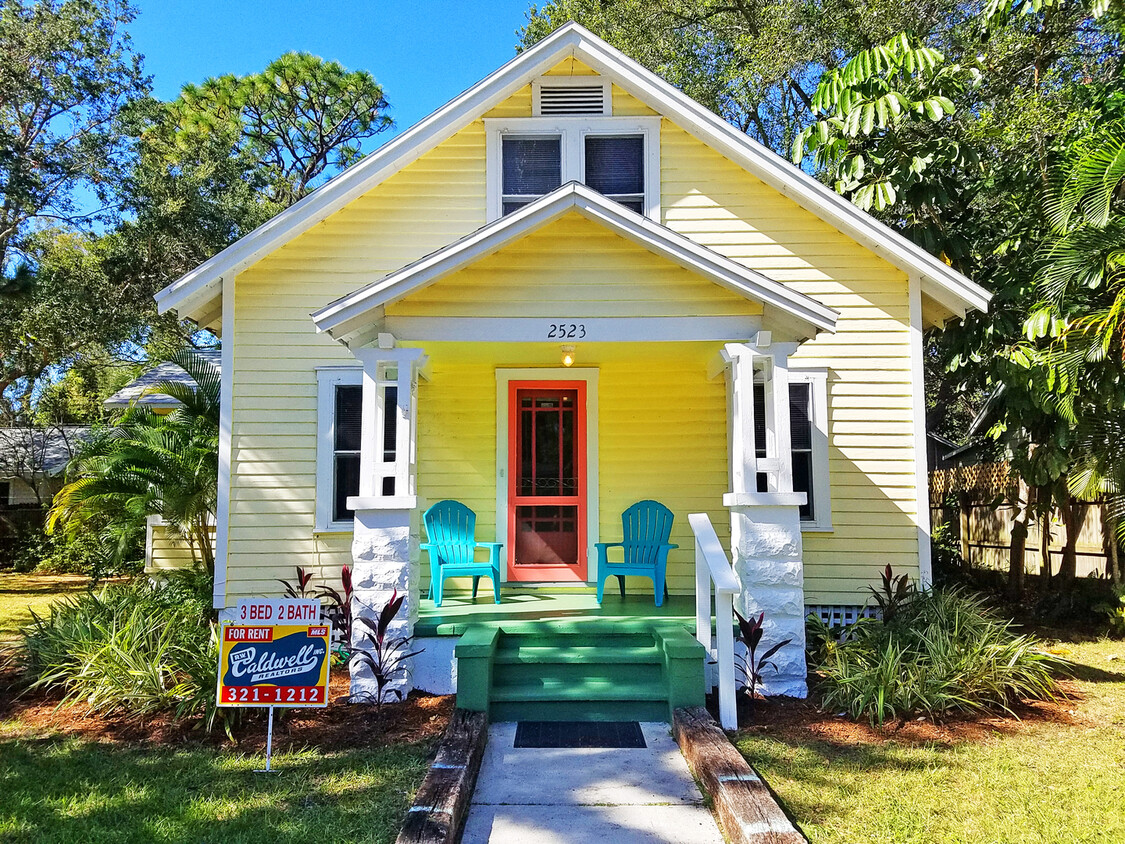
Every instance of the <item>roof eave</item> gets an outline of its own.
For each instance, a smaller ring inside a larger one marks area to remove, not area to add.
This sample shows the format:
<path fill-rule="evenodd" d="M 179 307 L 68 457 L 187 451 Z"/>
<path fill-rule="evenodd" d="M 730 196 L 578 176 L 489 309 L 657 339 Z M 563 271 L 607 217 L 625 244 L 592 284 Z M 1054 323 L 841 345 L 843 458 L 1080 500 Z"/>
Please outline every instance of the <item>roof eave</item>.
<path fill-rule="evenodd" d="M 388 175 L 427 152 L 446 138 L 450 128 L 465 125 L 555 64 L 581 41 L 580 27 L 567 25 L 514 58 L 386 144 L 160 291 L 155 296 L 160 313 L 181 309 L 184 303 L 198 299 L 202 288 L 216 286 L 220 294 L 223 277 L 236 275 L 293 237 L 307 230 L 364 193 Z"/>
<path fill-rule="evenodd" d="M 617 233 L 740 294 L 787 313 L 813 330 L 835 332 L 836 312 L 807 296 L 792 290 L 612 201 L 582 184 L 571 182 L 513 213 L 488 224 L 464 238 L 330 304 L 311 315 L 318 331 L 342 339 L 370 321 L 372 312 L 466 266 L 549 223 L 573 209 Z"/>

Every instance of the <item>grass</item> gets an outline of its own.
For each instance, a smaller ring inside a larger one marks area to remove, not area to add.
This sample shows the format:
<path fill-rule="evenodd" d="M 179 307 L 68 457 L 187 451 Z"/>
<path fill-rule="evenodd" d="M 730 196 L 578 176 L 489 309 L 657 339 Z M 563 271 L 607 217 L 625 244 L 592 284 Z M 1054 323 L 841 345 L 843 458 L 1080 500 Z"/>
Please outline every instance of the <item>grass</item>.
<path fill-rule="evenodd" d="M 161 842 L 221 841 L 225 844 L 253 844 L 257 842 L 393 842 L 412 796 L 425 773 L 431 743 L 329 753 L 314 750 L 274 755 L 275 774 L 254 773 L 265 764 L 262 756 L 236 754 L 208 748 L 172 749 L 118 746 L 61 737 L 12 737 L 14 724 L 0 724 L 0 841 L 13 844 Z"/>
<path fill-rule="evenodd" d="M 1071 705 L 1081 723 L 1073 726 L 1045 721 L 1021 724 L 1008 733 L 995 732 L 985 740 L 915 746 L 897 742 L 844 744 L 810 738 L 785 740 L 765 734 L 749 733 L 739 736 L 736 743 L 745 756 L 758 768 L 812 844 L 850 844 L 854 842 L 894 842 L 898 844 L 975 844 L 982 842 L 1029 844 L 1125 841 L 1125 641 L 1063 643 L 1060 654 L 1080 664 L 1077 685 L 1084 699 Z"/>
<path fill-rule="evenodd" d="M 89 585 L 89 578 L 82 575 L 45 575 L 0 573 L 0 643 L 16 639 L 20 627 L 30 620 L 31 611 L 43 616 L 52 602 L 65 595 L 81 591 Z"/>

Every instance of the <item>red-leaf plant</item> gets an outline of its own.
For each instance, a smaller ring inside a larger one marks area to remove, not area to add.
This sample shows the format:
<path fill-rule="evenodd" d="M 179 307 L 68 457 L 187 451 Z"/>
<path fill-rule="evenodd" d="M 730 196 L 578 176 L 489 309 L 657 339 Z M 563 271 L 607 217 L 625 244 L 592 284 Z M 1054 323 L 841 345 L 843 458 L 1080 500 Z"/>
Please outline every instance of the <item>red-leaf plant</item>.
<path fill-rule="evenodd" d="M 347 662 L 350 657 L 353 625 L 352 608 L 353 588 L 352 573 L 349 565 L 343 565 L 341 572 L 341 590 L 325 586 L 319 587 L 317 595 L 325 600 L 324 614 L 328 617 L 340 638 L 340 643 L 337 647 L 337 653 L 342 663 Z"/>
<path fill-rule="evenodd" d="M 285 597 L 295 599 L 306 599 L 319 597 L 317 590 L 310 586 L 313 576 L 313 572 L 306 572 L 303 567 L 297 566 L 296 568 L 297 578 L 295 584 L 285 580 L 278 580 L 285 588 Z"/>
<path fill-rule="evenodd" d="M 746 654 L 742 656 L 736 666 L 745 680 L 744 688 L 752 707 L 757 691 L 757 687 L 763 680 L 763 671 L 768 667 L 773 667 L 775 673 L 779 671 L 777 664 L 771 659 L 780 649 L 791 643 L 793 639 L 787 639 L 769 648 L 759 655 L 757 651 L 763 635 L 764 611 L 757 618 L 745 619 L 736 609 L 739 631 L 737 638 L 746 648 Z"/>
<path fill-rule="evenodd" d="M 407 652 L 414 637 L 388 636 L 388 629 L 401 608 L 406 595 L 398 596 L 396 589 L 390 600 L 383 606 L 375 620 L 361 615 L 356 622 L 365 629 L 372 643 L 369 648 L 356 648 L 351 655 L 351 662 L 366 664 L 371 672 L 377 688 L 373 696 L 369 691 L 352 697 L 355 702 L 374 702 L 378 710 L 385 703 L 389 693 L 393 693 L 401 701 L 403 697 L 401 689 L 387 687 L 405 671 L 405 661 L 423 651 L 419 650 Z"/>

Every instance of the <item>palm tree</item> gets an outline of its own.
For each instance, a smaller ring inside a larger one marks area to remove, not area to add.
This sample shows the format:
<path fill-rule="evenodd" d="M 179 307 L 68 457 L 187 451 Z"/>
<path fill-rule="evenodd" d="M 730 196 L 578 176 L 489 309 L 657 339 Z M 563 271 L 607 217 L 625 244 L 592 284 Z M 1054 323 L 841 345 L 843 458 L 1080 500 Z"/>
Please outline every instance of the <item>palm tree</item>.
<path fill-rule="evenodd" d="M 157 515 L 187 543 L 198 566 L 214 575 L 214 552 L 211 534 L 217 499 L 220 374 L 216 366 L 187 349 L 171 358 L 195 381 L 195 386 L 163 381 L 145 392 L 174 398 L 179 405 L 165 416 L 137 403 L 127 411 L 117 426 L 94 436 L 70 465 L 70 480 L 56 496 L 49 515 L 48 530 L 61 525 L 72 535 L 82 530 L 95 531 L 101 538 L 108 558 L 119 564 L 151 515 Z"/>
<path fill-rule="evenodd" d="M 1083 499 L 1100 501 L 1108 521 L 1114 526 L 1118 540 L 1125 539 L 1125 430 L 1121 422 L 1125 409 L 1125 120 L 1104 126 L 1075 145 L 1046 199 L 1046 210 L 1053 232 L 1042 252 L 1044 263 L 1038 279 L 1045 304 L 1029 322 L 1029 335 L 1056 336 L 1043 358 L 1050 373 L 1049 388 L 1057 394 L 1059 412 L 1073 422 L 1077 458 L 1069 478 L 1070 492 Z M 1113 544 L 1109 558 L 1118 556 Z M 1114 577 L 1121 576 L 1114 564 Z M 1052 330 L 1051 322 L 1062 327 Z"/>

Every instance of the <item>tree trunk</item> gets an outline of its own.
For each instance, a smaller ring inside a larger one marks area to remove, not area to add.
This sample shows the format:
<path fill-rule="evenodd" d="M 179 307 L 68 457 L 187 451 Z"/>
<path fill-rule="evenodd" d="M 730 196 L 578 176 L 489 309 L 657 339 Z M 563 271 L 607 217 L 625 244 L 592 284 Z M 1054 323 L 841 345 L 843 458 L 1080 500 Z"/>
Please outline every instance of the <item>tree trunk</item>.
<path fill-rule="evenodd" d="M 962 565 L 967 570 L 971 570 L 972 566 L 971 553 L 971 499 L 967 493 L 962 493 L 959 497 L 959 525 Z"/>
<path fill-rule="evenodd" d="M 1043 594 L 1047 594 L 1050 590 L 1052 575 L 1052 564 L 1050 554 L 1052 499 L 1049 488 L 1040 487 L 1037 491 L 1037 500 L 1039 504 L 1039 513 L 1040 563 L 1040 586 Z"/>
<path fill-rule="evenodd" d="M 1061 584 L 1064 588 L 1071 585 L 1076 580 L 1077 554 L 1076 549 L 1080 527 L 1085 513 L 1085 505 L 1068 496 L 1067 500 L 1060 509 L 1063 522 L 1066 533 L 1066 540 L 1063 548 L 1059 574 Z"/>
<path fill-rule="evenodd" d="M 1017 599 L 1023 594 L 1025 582 L 1025 550 L 1032 505 L 1030 489 L 1021 481 L 1019 485 L 1019 496 L 1017 500 L 1016 517 L 1012 527 L 1009 557 L 1008 592 L 1010 598 Z"/>
<path fill-rule="evenodd" d="M 1115 527 L 1110 520 L 1107 504 L 1104 500 L 1100 503 L 1101 525 L 1101 531 L 1103 551 L 1106 557 L 1106 573 L 1112 580 L 1115 586 L 1122 586 L 1122 574 L 1118 551 L 1118 546 Z"/>

